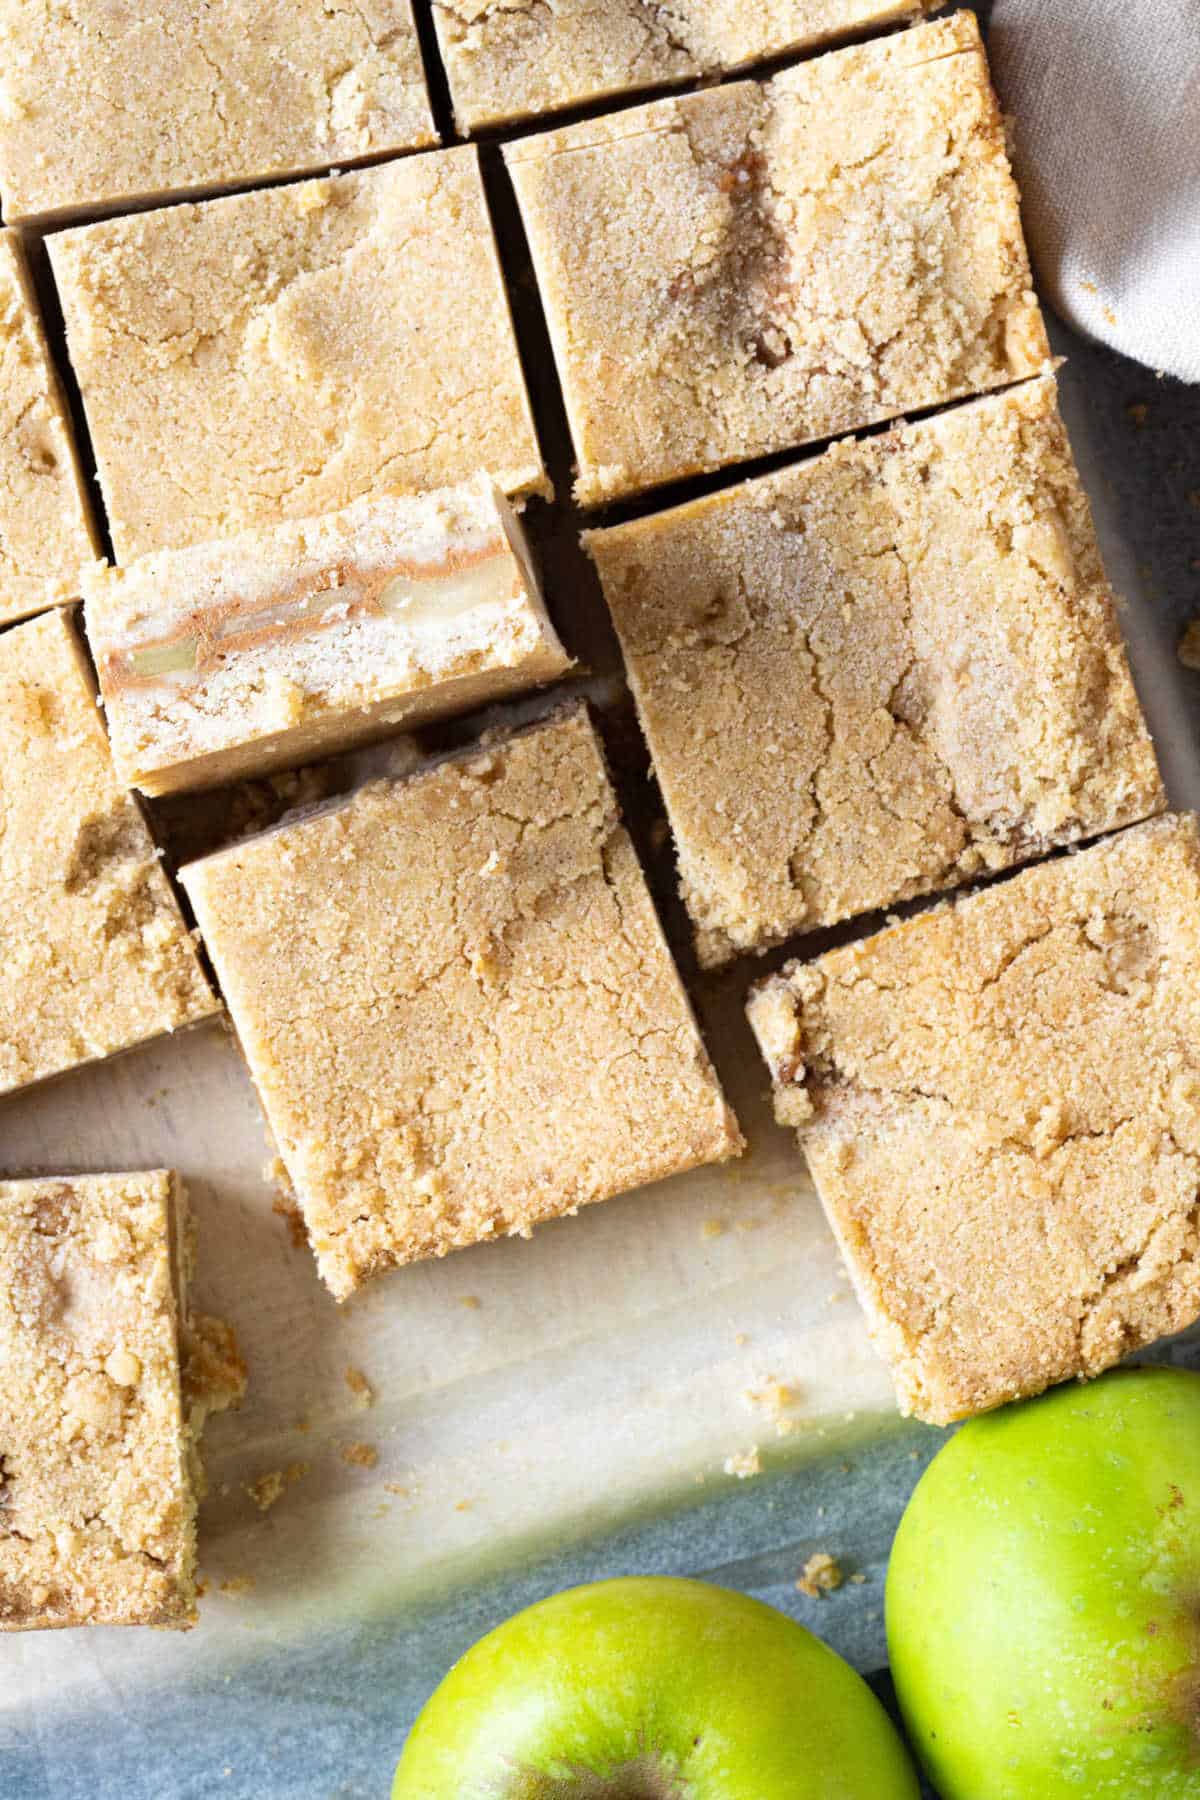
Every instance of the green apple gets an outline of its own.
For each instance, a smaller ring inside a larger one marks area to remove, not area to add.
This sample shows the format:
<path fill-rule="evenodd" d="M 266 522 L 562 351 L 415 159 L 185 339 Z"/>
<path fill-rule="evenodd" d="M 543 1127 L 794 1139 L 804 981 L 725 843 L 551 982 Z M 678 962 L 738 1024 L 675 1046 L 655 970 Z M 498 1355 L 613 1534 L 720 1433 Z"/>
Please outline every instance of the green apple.
<path fill-rule="evenodd" d="M 397 1769 L 392 1800 L 917 1800 L 918 1786 L 908 1755 L 881 1706 L 857 1674 L 821 1641 L 785 1616 L 745 1596 L 695 1581 L 631 1577 L 568 1590 L 526 1610 L 482 1639 L 456 1664 L 418 1717 Z"/>
<path fill-rule="evenodd" d="M 893 1546 L 887 1589 L 888 1639 L 896 1690 L 914 1742 L 944 1800 L 1200 1800 L 1200 1374 L 1142 1367 L 1115 1371 L 1088 1386 L 1070 1386 L 968 1423 L 935 1458 L 914 1492 Z"/>

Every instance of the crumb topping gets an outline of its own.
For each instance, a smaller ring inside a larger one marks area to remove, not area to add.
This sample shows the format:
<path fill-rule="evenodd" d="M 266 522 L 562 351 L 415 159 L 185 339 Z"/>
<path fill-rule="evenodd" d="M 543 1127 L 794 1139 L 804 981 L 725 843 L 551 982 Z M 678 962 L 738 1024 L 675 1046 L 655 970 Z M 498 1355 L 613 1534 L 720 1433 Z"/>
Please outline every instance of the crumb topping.
<path fill-rule="evenodd" d="M 17 233 L 0 230 L 0 625 L 76 596 L 81 570 L 99 557 L 99 548 L 64 402 Z"/>
<path fill-rule="evenodd" d="M 1200 837 L 1194 817 L 1168 815 L 924 915 L 765 981 L 751 998 L 750 1017 L 774 1077 L 779 1119 L 797 1126 L 814 1178 L 906 1410 L 941 1424 L 1072 1377 L 1096 1374 L 1139 1346 L 1191 1324 L 1200 1311 Z"/>
<path fill-rule="evenodd" d="M 54 611 L 0 636 L 0 1091 L 13 1089 L 210 1016 L 217 1008 L 141 813 L 116 780 L 86 665 L 72 626 L 63 614 Z"/>
<path fill-rule="evenodd" d="M 588 504 L 823 437 L 1037 372 L 1049 350 L 1030 279 L 1001 121 L 973 14 L 951 18 L 800 64 L 764 84 L 744 82 L 658 102 L 511 144 L 506 150 L 539 278 L 580 467 L 577 496 Z"/>
<path fill-rule="evenodd" d="M 0 1631 L 106 1622 L 186 1626 L 195 1621 L 195 1446 L 200 1424 L 180 1380 L 182 1258 L 174 1253 L 183 1199 L 173 1176 L 159 1173 L 0 1182 L 0 1438 Z"/>
<path fill-rule="evenodd" d="M 626 91 L 673 83 L 730 69 L 791 50 L 807 48 L 849 32 L 920 14 L 923 0 L 675 0 L 515 0 L 434 0 L 434 17 L 460 128 L 467 131 Z"/>
<path fill-rule="evenodd" d="M 324 6 L 321 0 L 240 0 L 239 5 L 193 5 L 190 0 L 157 0 L 154 8 L 63 6 L 56 0 L 0 0 L 0 181 L 8 220 L 154 197 L 176 190 L 257 180 L 436 142 L 410 0 L 381 0 L 371 8 Z"/>
<path fill-rule="evenodd" d="M 708 964 L 1035 856 L 1053 847 L 1142 819 L 1166 804 L 1089 515 L 1049 377 L 859 443 L 839 444 L 822 457 L 673 510 L 587 536 L 625 652 L 629 676 L 677 840 L 682 894 L 696 927 L 699 957 Z"/>
<path fill-rule="evenodd" d="M 128 216 L 54 235 L 48 241 L 119 560 L 232 534 L 246 527 L 332 512 L 366 495 L 448 486 L 486 468 L 507 493 L 545 492 L 546 487 L 476 156 L 466 148 L 392 161 L 367 170 Z"/>
<path fill-rule="evenodd" d="M 664 941 L 586 714 L 578 709 L 398 783 L 374 784 L 339 806 L 183 871 L 326 1281 L 341 1298 L 374 1270 L 507 1233 L 528 1234 L 536 1223 L 684 1168 L 736 1154 L 740 1143 Z"/>

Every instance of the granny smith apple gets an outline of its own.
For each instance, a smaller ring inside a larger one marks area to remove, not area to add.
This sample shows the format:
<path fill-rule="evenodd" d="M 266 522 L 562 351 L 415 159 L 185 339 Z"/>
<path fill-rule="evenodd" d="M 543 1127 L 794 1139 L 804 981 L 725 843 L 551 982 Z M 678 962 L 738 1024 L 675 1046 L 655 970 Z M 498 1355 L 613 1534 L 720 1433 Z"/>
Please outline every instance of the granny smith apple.
<path fill-rule="evenodd" d="M 944 1800 L 1200 1800 L 1200 1374 L 1145 1367 L 1116 1371 L 1087 1386 L 1066 1387 L 968 1423 L 935 1458 L 914 1492 L 893 1546 L 887 1586 L 888 1639 L 895 1683 L 910 1734 Z"/>
<path fill-rule="evenodd" d="M 693 1581 L 632 1577 L 573 1589 L 535 1605 L 486 1636 L 456 1664 L 418 1718 L 396 1771 L 392 1800 L 914 1800 L 919 1789 L 907 1753 L 879 1703 L 854 1671 L 811 1633 L 772 1609 L 743 1595 Z"/>

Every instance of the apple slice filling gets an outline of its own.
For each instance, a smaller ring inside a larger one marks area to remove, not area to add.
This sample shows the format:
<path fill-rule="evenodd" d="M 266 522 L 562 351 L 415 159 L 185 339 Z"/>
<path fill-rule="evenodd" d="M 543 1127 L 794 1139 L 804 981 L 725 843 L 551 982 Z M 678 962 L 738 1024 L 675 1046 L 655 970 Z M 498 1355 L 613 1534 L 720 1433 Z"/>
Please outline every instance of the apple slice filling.
<path fill-rule="evenodd" d="M 308 636 L 364 615 L 387 619 L 410 631 L 420 627 L 446 627 L 501 598 L 513 597 L 498 588 L 496 563 L 508 546 L 494 541 L 470 559 L 365 576 L 332 570 L 337 579 L 318 588 L 251 607 L 233 600 L 198 616 L 195 629 L 115 653 L 107 659 L 110 686 L 171 684 L 201 679 L 209 668 L 236 653 Z"/>

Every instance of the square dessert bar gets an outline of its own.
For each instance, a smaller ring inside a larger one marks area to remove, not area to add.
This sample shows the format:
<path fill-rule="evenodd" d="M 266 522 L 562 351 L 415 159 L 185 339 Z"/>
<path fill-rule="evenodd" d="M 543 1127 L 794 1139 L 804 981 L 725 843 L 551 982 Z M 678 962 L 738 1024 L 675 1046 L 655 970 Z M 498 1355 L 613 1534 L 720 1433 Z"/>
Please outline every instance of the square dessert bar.
<path fill-rule="evenodd" d="M 669 953 L 586 713 L 578 706 L 508 738 L 437 763 L 404 780 L 372 784 L 345 802 L 190 865 L 182 874 L 305 1220 L 323 1278 L 340 1300 L 374 1272 L 532 1226 L 649 1181 L 737 1154 L 742 1146 Z"/>
<path fill-rule="evenodd" d="M 747 81 L 665 100 L 513 143 L 505 151 L 525 222 L 563 388 L 579 469 L 577 496 L 589 505 L 1007 383 L 1041 369 L 1049 351 L 1030 276 L 1000 117 L 974 15 L 961 14 L 803 63 L 764 83 Z"/>
<path fill-rule="evenodd" d="M 205 1413 L 240 1398 L 245 1377 L 226 1327 L 189 1317 L 186 1292 L 189 1252 L 185 1195 L 174 1174 L 159 1172 L 0 1181 L 0 1469 L 0 1632 L 98 1623 L 187 1627 L 195 1622 L 196 1503 L 203 1487 L 197 1444 Z M 217 1367 L 203 1341 L 225 1333 L 223 1383 L 213 1390 L 196 1389 L 187 1363 L 194 1340 L 210 1370 Z"/>
<path fill-rule="evenodd" d="M 138 5 L 63 6 L 56 0 L 0 0 L 0 191 L 8 220 L 52 217 L 87 208 L 118 208 L 172 194 L 266 179 L 436 142 L 410 0 L 376 0 L 370 8 L 329 6 L 318 0 L 148 0 Z"/>
<path fill-rule="evenodd" d="M 418 496 L 383 494 L 321 518 L 247 531 L 231 539 L 148 555 L 122 568 L 98 570 L 85 586 L 87 632 L 98 666 L 116 766 L 123 781 L 153 795 L 220 782 L 342 750 L 392 729 L 407 728 L 554 679 L 571 666 L 542 604 L 519 521 L 485 475 L 461 486 Z"/>
<path fill-rule="evenodd" d="M 677 844 L 683 897 L 696 927 L 699 958 L 707 966 L 1041 853 L 1148 816 L 1166 804 L 1091 523 L 1049 376 L 861 442 L 841 442 L 819 457 L 666 512 L 587 536 L 618 632 Z"/>
<path fill-rule="evenodd" d="M 18 233 L 0 230 L 0 625 L 78 596 L 80 570 L 101 555 L 63 397 L 53 363 Z"/>
<path fill-rule="evenodd" d="M 58 610 L 0 634 L 0 1094 L 211 1016 L 218 1010 L 144 820 L 114 772 L 88 668 L 70 619 Z"/>
<path fill-rule="evenodd" d="M 1094 1375 L 1139 1347 L 1188 1325 L 1200 1314 L 1200 838 L 1195 817 L 1167 815 L 768 979 L 751 996 L 749 1015 L 772 1073 L 779 1121 L 796 1127 L 817 1187 L 905 1411 L 942 1424 L 1070 1378 Z"/>
<path fill-rule="evenodd" d="M 719 0 L 674 0 L 669 9 L 637 0 L 560 0 L 552 7 L 496 5 L 496 0 L 434 0 L 434 19 L 459 126 L 464 132 L 626 92 L 676 83 L 737 68 L 758 60 L 807 48 L 859 30 L 918 16 L 925 0 Z"/>
<path fill-rule="evenodd" d="M 118 560 L 233 534 L 244 528 L 335 511 L 364 496 L 448 486 L 486 468 L 509 495 L 547 490 L 476 155 L 463 148 L 403 159 L 348 174 L 143 213 L 73 229 L 47 241 L 66 316 L 69 350 L 82 390 Z"/>

